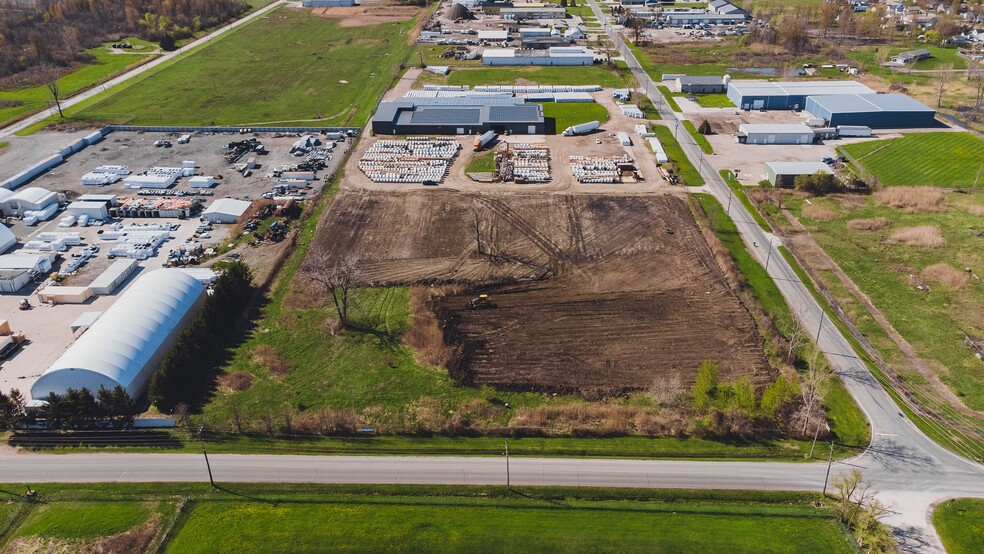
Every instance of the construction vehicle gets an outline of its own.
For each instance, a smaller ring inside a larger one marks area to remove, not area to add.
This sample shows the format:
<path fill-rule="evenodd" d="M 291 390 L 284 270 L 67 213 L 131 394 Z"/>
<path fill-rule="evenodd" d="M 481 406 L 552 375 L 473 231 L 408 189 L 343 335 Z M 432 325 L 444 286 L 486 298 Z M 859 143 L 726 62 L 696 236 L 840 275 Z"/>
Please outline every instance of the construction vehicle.
<path fill-rule="evenodd" d="M 471 299 L 467 305 L 467 309 L 472 310 L 493 309 L 497 309 L 497 304 L 494 303 L 487 294 L 480 294 L 480 295 Z"/>
<path fill-rule="evenodd" d="M 23 311 L 27 310 L 31 310 L 32 306 L 27 298 L 21 300 L 18 306 L 19 310 Z"/>

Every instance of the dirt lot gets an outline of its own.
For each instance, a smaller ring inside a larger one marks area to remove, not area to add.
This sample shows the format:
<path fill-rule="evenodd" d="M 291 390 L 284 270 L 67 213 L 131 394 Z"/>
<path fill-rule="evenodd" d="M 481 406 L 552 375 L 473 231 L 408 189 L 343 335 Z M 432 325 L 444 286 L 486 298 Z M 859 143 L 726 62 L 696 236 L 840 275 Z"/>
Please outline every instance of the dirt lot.
<path fill-rule="evenodd" d="M 436 192 L 415 195 L 346 190 L 337 196 L 319 228 L 313 252 L 326 251 L 331 257 L 352 259 L 360 281 L 367 284 L 435 284 L 432 304 L 453 354 L 449 369 L 459 383 L 519 390 L 580 391 L 586 394 L 615 394 L 673 380 L 688 386 L 703 359 L 719 361 L 723 381 L 746 375 L 756 384 L 763 384 L 770 376 L 753 319 L 729 289 L 684 201 L 674 196 L 608 196 L 584 194 L 491 194 Z M 479 291 L 490 294 L 499 307 L 493 310 L 465 310 L 466 301 Z"/>
<path fill-rule="evenodd" d="M 391 2 L 384 2 L 369 0 L 361 2 L 359 6 L 351 7 L 338 7 L 312 8 L 312 14 L 319 17 L 339 20 L 339 27 L 351 27 L 372 26 L 386 23 L 406 21 L 425 11 L 420 8 L 396 4 Z"/>
<path fill-rule="evenodd" d="M 215 198 L 229 197 L 256 199 L 271 188 L 273 181 L 265 176 L 277 166 L 296 163 L 305 159 L 289 155 L 289 148 L 297 140 L 296 136 L 278 136 L 268 133 L 258 133 L 255 137 L 263 143 L 268 153 L 257 157 L 258 169 L 249 177 L 244 177 L 232 169 L 223 156 L 222 146 L 227 143 L 253 138 L 253 135 L 196 133 L 188 144 L 177 144 L 175 138 L 171 138 L 172 148 L 153 147 L 153 142 L 164 135 L 147 132 L 114 132 L 101 142 L 88 147 L 33 181 L 30 185 L 68 194 L 70 199 L 86 193 L 111 194 L 134 196 L 136 191 L 125 189 L 122 181 L 103 187 L 81 185 L 81 176 L 100 165 L 127 165 L 134 174 L 155 166 L 180 167 L 183 160 L 195 160 L 198 174 L 223 176 L 213 188 Z M 330 174 L 340 161 L 349 142 L 342 142 L 336 146 L 332 161 L 317 177 Z M 190 190 L 185 179 L 179 179 L 172 190 Z M 45 156 L 44 150 L 27 159 L 24 166 Z M 66 136 L 61 147 L 70 142 Z M 18 166 L 11 174 L 23 168 Z"/>

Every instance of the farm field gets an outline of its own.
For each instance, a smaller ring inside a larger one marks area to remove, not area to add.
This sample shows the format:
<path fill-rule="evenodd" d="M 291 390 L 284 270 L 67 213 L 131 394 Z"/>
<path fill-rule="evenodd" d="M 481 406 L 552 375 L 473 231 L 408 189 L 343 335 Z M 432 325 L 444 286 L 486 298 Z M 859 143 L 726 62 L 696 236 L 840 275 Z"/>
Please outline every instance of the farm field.
<path fill-rule="evenodd" d="M 857 143 L 841 147 L 844 152 L 858 162 L 884 186 L 924 186 L 963 187 L 984 185 L 984 140 L 969 133 L 957 132 L 940 133 L 912 133 L 901 138 Z"/>
<path fill-rule="evenodd" d="M 81 67 L 57 80 L 61 96 L 66 97 L 112 77 L 134 66 L 156 57 L 157 45 L 131 38 L 125 39 L 135 45 L 135 49 L 113 54 L 108 47 L 108 43 L 100 47 L 89 49 L 89 53 L 95 56 L 95 61 Z M 47 107 L 52 102 L 51 94 L 45 85 L 12 89 L 0 89 L 0 127 L 7 125 L 16 119 Z"/>
<path fill-rule="evenodd" d="M 377 100 L 393 78 L 394 68 L 401 64 L 410 51 L 408 32 L 413 28 L 414 20 L 361 27 L 346 26 L 337 20 L 314 16 L 309 11 L 281 8 L 175 63 L 148 76 L 142 77 L 115 93 L 72 114 L 77 119 L 138 124 L 272 124 L 293 122 L 361 126 L 368 120 Z"/>
<path fill-rule="evenodd" d="M 609 119 L 609 115 L 605 107 L 594 102 L 588 103 L 565 103 L 547 102 L 543 104 L 545 119 L 554 118 L 556 133 L 560 134 L 568 127 L 578 124 L 596 120 L 603 123 Z"/>
<path fill-rule="evenodd" d="M 924 188 L 908 189 L 897 188 L 880 191 L 872 198 L 828 198 L 812 200 L 814 206 L 808 209 L 801 199 L 786 202 L 817 242 L 858 286 L 935 374 L 971 409 L 984 410 L 984 366 L 965 340 L 980 341 L 984 334 L 980 316 L 984 309 L 984 291 L 980 282 L 984 260 L 980 254 L 980 214 L 984 212 L 984 195 L 977 192 L 966 194 Z M 925 383 L 926 379 L 904 361 L 870 317 L 851 309 L 862 330 L 896 367 L 916 383 Z M 909 207 L 894 208 L 884 203 L 907 198 Z M 834 288 L 836 296 L 847 295 L 846 291 Z"/>
<path fill-rule="evenodd" d="M 946 549 L 949 554 L 971 554 L 980 552 L 984 544 L 984 500 L 980 499 L 963 498 L 946 501 L 938 505 L 933 513 L 933 523 Z"/>
<path fill-rule="evenodd" d="M 677 378 L 689 387 L 695 369 L 705 358 L 720 362 L 722 379 L 732 381 L 746 375 L 755 385 L 763 385 L 772 378 L 764 360 L 755 324 L 728 289 L 684 203 L 670 195 L 657 198 L 541 195 L 379 194 L 346 192 L 336 198 L 323 228 L 313 248 L 333 259 L 357 259 L 356 269 L 364 282 L 387 284 L 454 283 L 459 288 L 433 291 L 431 303 L 453 354 L 446 367 L 461 385 L 491 385 L 499 389 L 616 394 L 645 389 L 656 379 Z M 490 293 L 499 306 L 496 310 L 466 311 L 467 299 L 478 292 Z M 469 229 L 475 208 L 484 233 L 490 234 L 481 247 L 494 257 L 477 256 L 474 235 Z M 406 230 L 395 234 L 379 226 L 391 221 L 407 221 Z M 511 284 L 516 278 L 536 281 Z"/>
<path fill-rule="evenodd" d="M 626 85 L 622 73 L 618 70 L 611 70 L 600 66 L 571 68 L 542 66 L 531 66 L 513 67 L 484 67 L 480 69 L 467 69 L 453 70 L 446 80 L 448 85 L 468 85 L 473 87 L 479 85 L 513 85 L 530 83 L 548 85 L 597 85 L 607 88 L 618 88 Z"/>
<path fill-rule="evenodd" d="M 9 550 L 144 552 L 199 552 L 280 551 L 289 543 L 291 552 L 406 552 L 500 552 L 587 551 L 610 552 L 668 552 L 700 550 L 742 552 L 850 552 L 850 540 L 831 511 L 815 507 L 816 494 L 779 492 L 634 490 L 525 487 L 517 493 L 500 487 L 260 485 L 238 484 L 217 491 L 199 484 L 89 484 L 39 486 L 45 504 L 21 504 L 30 512 L 12 540 L 0 545 Z M 84 523 L 67 534 L 55 524 L 49 531 L 29 527 L 32 523 L 56 516 Z M 175 521 L 174 502 L 183 503 L 183 515 Z"/>

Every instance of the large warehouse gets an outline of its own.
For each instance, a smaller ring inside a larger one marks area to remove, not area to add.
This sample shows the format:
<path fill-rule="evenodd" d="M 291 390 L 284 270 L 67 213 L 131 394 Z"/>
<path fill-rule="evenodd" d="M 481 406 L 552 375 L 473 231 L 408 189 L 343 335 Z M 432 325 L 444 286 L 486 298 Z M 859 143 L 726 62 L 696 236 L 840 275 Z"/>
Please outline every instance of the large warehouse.
<path fill-rule="evenodd" d="M 806 96 L 860 94 L 874 94 L 873 90 L 862 84 L 854 81 L 819 81 L 773 82 L 757 80 L 732 80 L 728 85 L 727 96 L 735 105 L 742 109 L 797 110 L 805 108 Z"/>
<path fill-rule="evenodd" d="M 545 50 L 529 50 L 510 48 L 487 48 L 482 52 L 483 65 L 528 65 L 551 66 L 591 66 L 594 62 L 594 53 L 589 49 L 576 46 L 559 46 L 549 48 Z"/>
<path fill-rule="evenodd" d="M 423 105 L 411 99 L 394 102 L 381 102 L 372 120 L 372 131 L 378 135 L 432 135 L 436 134 L 467 135 L 479 134 L 491 130 L 497 133 L 522 134 L 545 134 L 545 122 L 542 104 L 525 104 L 522 99 L 515 99 L 513 104 L 459 105 Z"/>
<path fill-rule="evenodd" d="M 740 124 L 737 137 L 738 142 L 746 144 L 812 144 L 816 136 L 814 130 L 804 124 Z"/>
<path fill-rule="evenodd" d="M 853 94 L 841 95 L 809 96 L 804 109 L 813 116 L 827 120 L 829 126 L 857 125 L 875 128 L 904 128 L 931 127 L 936 125 L 935 110 L 904 94 Z"/>
<path fill-rule="evenodd" d="M 118 385 L 124 386 L 131 398 L 137 399 L 143 395 L 153 372 L 178 335 L 196 315 L 205 295 L 205 287 L 193 277 L 177 269 L 159 269 L 140 276 L 126 292 L 59 358 L 44 372 L 31 388 L 31 397 L 42 402 L 50 393 L 64 394 L 69 388 L 78 389 L 87 388 L 95 392 L 101 387 L 111 389 Z"/>

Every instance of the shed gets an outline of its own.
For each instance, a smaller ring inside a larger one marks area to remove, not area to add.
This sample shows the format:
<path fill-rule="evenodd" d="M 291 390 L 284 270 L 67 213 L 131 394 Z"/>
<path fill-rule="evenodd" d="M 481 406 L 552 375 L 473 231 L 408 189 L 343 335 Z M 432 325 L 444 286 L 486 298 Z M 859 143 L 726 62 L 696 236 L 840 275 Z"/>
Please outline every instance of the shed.
<path fill-rule="evenodd" d="M 236 223 L 251 206 L 251 202 L 227 198 L 215 200 L 203 213 L 203 217 L 208 221 L 212 223 Z"/>
<path fill-rule="evenodd" d="M 16 253 L 14 254 L 0 255 L 0 270 L 25 270 L 36 273 L 47 273 L 51 271 L 52 267 L 52 258 L 55 254 L 26 254 Z"/>
<path fill-rule="evenodd" d="M 477 37 L 479 41 L 505 41 L 508 37 L 508 32 L 505 30 L 483 30 L 478 32 Z"/>
<path fill-rule="evenodd" d="M 196 176 L 190 178 L 188 183 L 190 188 L 210 188 L 215 185 L 215 180 L 213 176 Z"/>
<path fill-rule="evenodd" d="M 654 153 L 658 163 L 667 163 L 669 160 L 664 148 L 656 137 L 651 137 L 647 139 Z"/>
<path fill-rule="evenodd" d="M 44 372 L 31 389 L 32 399 L 43 400 L 50 393 L 63 394 L 70 388 L 78 389 L 85 387 L 95 391 L 102 387 L 111 389 L 118 385 L 124 387 L 133 399 L 143 396 L 152 373 L 179 334 L 194 318 L 205 296 L 205 287 L 192 277 L 172 269 L 159 269 L 142 276 L 59 358 Z"/>
<path fill-rule="evenodd" d="M 820 172 L 831 174 L 832 170 L 825 164 L 820 162 L 766 162 L 765 165 L 766 176 L 769 182 L 777 187 L 792 187 L 796 176 L 801 175 L 810 175 Z"/>
<path fill-rule="evenodd" d="M 797 124 L 740 124 L 737 138 L 737 142 L 748 144 L 812 144 L 816 136 L 813 129 L 802 123 Z"/>
<path fill-rule="evenodd" d="M 621 146 L 631 146 L 632 144 L 631 138 L 629 137 L 628 133 L 621 131 L 617 132 L 617 137 Z"/>
<path fill-rule="evenodd" d="M 24 269 L 0 269 L 0 293 L 12 293 L 19 290 L 30 282 L 32 275 L 31 271 Z"/>
<path fill-rule="evenodd" d="M 90 283 L 89 287 L 92 291 L 92 295 L 109 295 L 119 286 L 135 271 L 138 266 L 138 261 L 135 259 L 117 259 L 105 270 Z"/>
<path fill-rule="evenodd" d="M 0 209 L 5 215 L 18 216 L 23 216 L 25 211 L 38 211 L 58 202 L 58 194 L 39 187 L 27 187 L 7 197 L 7 199 L 0 204 Z"/>
<path fill-rule="evenodd" d="M 38 301 L 42 303 L 48 303 L 56 305 L 63 304 L 80 304 L 86 302 L 92 295 L 91 289 L 87 287 L 50 285 L 38 292 Z"/>
<path fill-rule="evenodd" d="M 89 217 L 90 219 L 99 220 L 108 218 L 109 214 L 107 204 L 103 202 L 89 201 L 76 201 L 69 204 L 66 210 L 66 214 L 76 217 L 84 215 Z"/>

